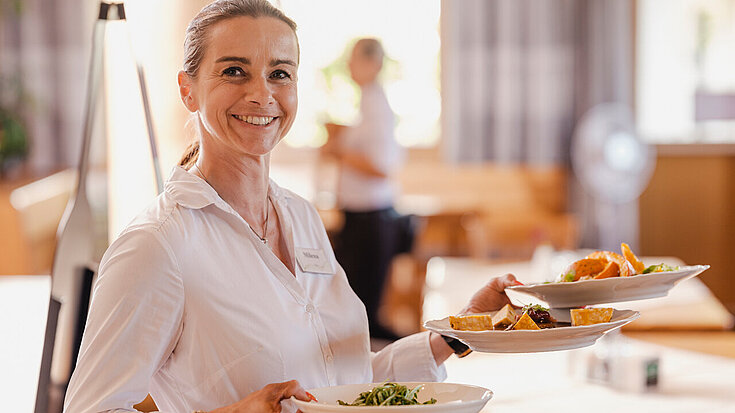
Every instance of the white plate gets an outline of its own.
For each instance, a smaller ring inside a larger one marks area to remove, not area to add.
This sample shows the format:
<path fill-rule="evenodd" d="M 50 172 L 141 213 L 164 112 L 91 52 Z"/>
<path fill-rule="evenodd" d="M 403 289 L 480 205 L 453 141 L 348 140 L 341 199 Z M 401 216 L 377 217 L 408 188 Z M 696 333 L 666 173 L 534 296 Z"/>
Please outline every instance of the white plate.
<path fill-rule="evenodd" d="M 586 280 L 573 282 L 538 284 L 507 287 L 510 290 L 531 295 L 547 303 L 549 307 L 557 308 L 572 307 L 577 307 L 589 305 L 638 300 L 665 296 L 676 283 L 694 277 L 709 268 L 709 265 L 682 266 L 676 271 L 635 275 L 628 277 L 618 277 L 595 280 Z"/>
<path fill-rule="evenodd" d="M 583 326 L 560 327 L 537 330 L 509 330 L 465 331 L 455 330 L 451 328 L 448 317 L 438 320 L 431 320 L 424 323 L 425 328 L 445 336 L 453 337 L 462 341 L 475 351 L 495 353 L 523 353 L 553 351 L 579 348 L 592 345 L 607 332 L 626 324 L 638 318 L 640 313 L 630 310 L 614 310 L 613 315 L 610 322 Z M 559 321 L 569 322 L 571 317 L 568 309 L 552 309 L 548 312 Z"/>
<path fill-rule="evenodd" d="M 419 385 L 425 386 L 418 394 L 418 400 L 421 402 L 435 398 L 438 403 L 429 405 L 393 406 L 340 406 L 336 400 L 342 400 L 351 404 L 362 392 L 367 391 L 384 383 L 370 384 L 354 384 L 312 389 L 308 390 L 319 402 L 308 402 L 291 399 L 303 413 L 313 413 L 350 412 L 357 413 L 361 412 L 386 411 L 449 413 L 478 413 L 493 396 L 492 391 L 482 387 L 462 384 L 421 382 L 399 382 L 411 389 Z"/>

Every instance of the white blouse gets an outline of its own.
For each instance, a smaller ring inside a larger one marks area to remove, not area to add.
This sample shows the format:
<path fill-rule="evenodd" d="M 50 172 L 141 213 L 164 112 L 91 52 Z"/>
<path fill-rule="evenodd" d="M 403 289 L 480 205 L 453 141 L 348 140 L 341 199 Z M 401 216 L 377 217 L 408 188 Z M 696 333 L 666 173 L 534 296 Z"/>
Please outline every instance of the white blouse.
<path fill-rule="evenodd" d="M 341 141 L 347 151 L 358 153 L 367 158 L 373 166 L 387 176 L 383 177 L 372 176 L 349 167 L 340 167 L 337 191 L 337 200 L 340 207 L 352 211 L 370 211 L 389 207 L 393 205 L 396 192 L 394 179 L 390 175 L 398 170 L 402 164 L 404 153 L 394 136 L 394 115 L 382 88 L 378 83 L 373 83 L 362 88 L 360 104 L 360 118 L 358 122 L 344 131 Z"/>
<path fill-rule="evenodd" d="M 436 366 L 426 332 L 401 339 L 377 353 L 370 353 L 367 319 L 364 306 L 350 288 L 346 276 L 336 260 L 318 213 L 307 201 L 271 182 L 268 191 L 279 217 L 291 258 L 303 253 L 308 259 L 294 261 L 296 276 L 250 231 L 247 223 L 203 180 L 176 166 L 157 201 L 137 217 L 112 244 L 102 259 L 78 359 L 65 399 L 65 413 L 135 411 L 132 407 L 150 392 L 161 412 L 186 412 L 212 409 L 231 404 L 270 383 L 297 379 L 304 388 L 384 381 L 439 381 L 447 377 L 443 365 Z M 284 402 L 284 412 L 295 411 L 293 403 Z"/>

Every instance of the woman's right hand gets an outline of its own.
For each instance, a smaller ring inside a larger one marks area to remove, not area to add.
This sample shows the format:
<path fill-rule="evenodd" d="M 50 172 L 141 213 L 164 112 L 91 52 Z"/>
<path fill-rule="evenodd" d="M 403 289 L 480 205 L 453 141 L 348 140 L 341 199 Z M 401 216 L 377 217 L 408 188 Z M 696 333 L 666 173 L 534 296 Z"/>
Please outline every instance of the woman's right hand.
<path fill-rule="evenodd" d="M 234 404 L 213 410 L 209 413 L 279 413 L 282 411 L 280 402 L 293 396 L 297 399 L 308 402 L 310 399 L 307 393 L 295 379 L 287 382 L 268 384 L 260 390 L 252 393 L 243 399 Z"/>

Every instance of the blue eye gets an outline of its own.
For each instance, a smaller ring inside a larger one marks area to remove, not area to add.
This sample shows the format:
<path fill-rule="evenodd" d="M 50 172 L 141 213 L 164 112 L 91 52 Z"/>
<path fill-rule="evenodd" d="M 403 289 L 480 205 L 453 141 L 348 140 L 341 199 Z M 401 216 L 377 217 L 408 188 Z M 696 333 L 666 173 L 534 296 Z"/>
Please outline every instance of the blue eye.
<path fill-rule="evenodd" d="M 240 76 L 244 75 L 244 71 L 241 68 L 237 67 L 229 67 L 222 72 L 225 76 Z"/>

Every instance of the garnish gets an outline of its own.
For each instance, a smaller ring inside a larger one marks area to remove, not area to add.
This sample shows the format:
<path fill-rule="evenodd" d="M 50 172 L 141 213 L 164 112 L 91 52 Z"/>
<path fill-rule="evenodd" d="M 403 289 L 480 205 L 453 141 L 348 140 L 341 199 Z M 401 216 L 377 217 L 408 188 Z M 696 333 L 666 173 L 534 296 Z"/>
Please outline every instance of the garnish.
<path fill-rule="evenodd" d="M 375 406 L 404 405 L 435 404 L 437 401 L 433 398 L 422 403 L 417 400 L 418 392 L 423 388 L 423 384 L 411 389 L 401 384 L 387 382 L 380 386 L 377 386 L 370 391 L 362 392 L 353 403 L 348 403 L 338 399 L 338 403 L 343 406 Z"/>
<path fill-rule="evenodd" d="M 663 263 L 655 265 L 652 265 L 644 269 L 642 273 L 643 274 L 662 272 L 674 271 L 679 270 L 679 266 L 670 266 Z"/>

